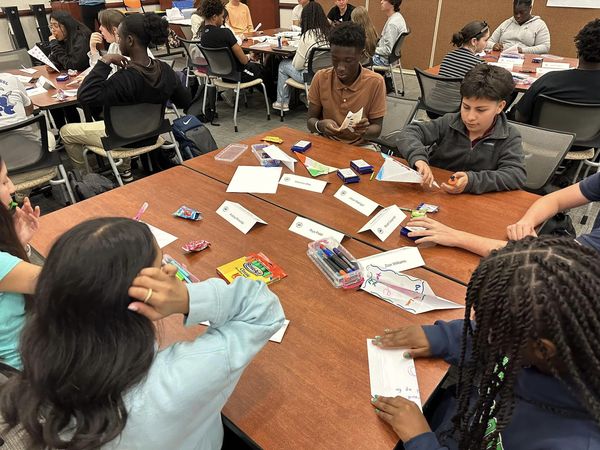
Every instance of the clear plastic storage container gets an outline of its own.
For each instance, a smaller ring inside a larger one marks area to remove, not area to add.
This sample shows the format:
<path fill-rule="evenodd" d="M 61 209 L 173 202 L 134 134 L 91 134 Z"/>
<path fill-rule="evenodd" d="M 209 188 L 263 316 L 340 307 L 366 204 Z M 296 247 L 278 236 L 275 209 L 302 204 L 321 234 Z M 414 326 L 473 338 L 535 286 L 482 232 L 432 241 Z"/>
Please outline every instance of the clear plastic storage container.
<path fill-rule="evenodd" d="M 230 144 L 217 154 L 214 158 L 215 160 L 222 161 L 231 162 L 237 159 L 249 146 L 245 144 Z"/>
<path fill-rule="evenodd" d="M 268 154 L 262 150 L 273 144 L 253 144 L 252 147 L 252 151 L 262 166 L 267 167 L 278 167 L 282 164 L 280 160 L 270 158 Z"/>
<path fill-rule="evenodd" d="M 346 250 L 339 242 L 332 238 L 326 238 L 308 244 L 307 255 L 335 288 L 354 289 L 360 287 L 364 280 L 362 272 L 358 263 L 351 253 Z"/>

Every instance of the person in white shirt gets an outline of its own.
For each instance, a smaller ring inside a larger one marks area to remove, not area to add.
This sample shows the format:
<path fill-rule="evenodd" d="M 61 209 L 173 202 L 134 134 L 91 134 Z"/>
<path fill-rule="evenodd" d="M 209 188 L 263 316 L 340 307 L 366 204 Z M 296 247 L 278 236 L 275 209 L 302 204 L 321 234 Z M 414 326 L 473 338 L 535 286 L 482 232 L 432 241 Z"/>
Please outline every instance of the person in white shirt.
<path fill-rule="evenodd" d="M 313 1 L 315 0 L 298 0 L 298 5 L 296 5 L 293 9 L 291 14 L 292 16 L 292 25 L 295 26 L 299 27 L 300 26 L 302 10 L 309 2 Z"/>
<path fill-rule="evenodd" d="M 76 226 L 60 237 L 52 247 L 38 280 L 36 294 L 29 303 L 20 347 L 23 370 L 4 384 L 0 396 L 0 413 L 9 429 L 20 425 L 31 448 L 45 448 L 160 449 L 188 449 L 221 450 L 224 436 L 221 412 L 246 368 L 272 335 L 282 327 L 285 317 L 278 298 L 264 283 L 240 277 L 230 284 L 216 278 L 186 285 L 176 277 L 177 267 L 162 264 L 162 252 L 147 225 L 129 218 L 93 218 Z M 158 351 L 156 321 L 177 314 L 183 325 L 193 326 L 208 320 L 211 325 L 194 340 L 178 342 Z"/>
<path fill-rule="evenodd" d="M 0 73 L 0 128 L 18 123 L 23 121 L 32 116 L 34 106 L 30 99 L 24 86 L 16 76 L 8 73 Z M 25 138 L 36 142 L 40 142 L 40 137 L 39 130 L 32 126 L 29 126 L 16 131 Z M 48 132 L 48 143 L 50 152 L 55 149 L 55 139 L 52 133 Z"/>
<path fill-rule="evenodd" d="M 512 48 L 520 53 L 544 54 L 549 52 L 551 43 L 549 30 L 545 22 L 538 16 L 532 16 L 532 0 L 513 0 L 513 17 L 506 20 L 495 30 L 488 41 L 486 48 L 498 51 L 505 51 Z"/>
<path fill-rule="evenodd" d="M 272 107 L 277 110 L 289 111 L 289 88 L 286 83 L 287 78 L 291 78 L 299 82 L 303 82 L 303 73 L 307 70 L 308 59 L 310 52 L 313 48 L 321 46 L 328 47 L 328 37 L 331 27 L 323 9 L 319 3 L 311 1 L 303 8 L 301 18 L 301 36 L 298 48 L 293 59 L 283 59 L 279 65 L 277 87 L 277 101 L 273 103 Z"/>
<path fill-rule="evenodd" d="M 381 10 L 386 14 L 388 18 L 381 33 L 381 37 L 376 48 L 373 57 L 373 61 L 374 65 L 379 65 L 388 66 L 388 56 L 392 53 L 393 47 L 400 35 L 408 30 L 405 20 L 399 11 L 401 6 L 402 0 L 381 0 Z"/>

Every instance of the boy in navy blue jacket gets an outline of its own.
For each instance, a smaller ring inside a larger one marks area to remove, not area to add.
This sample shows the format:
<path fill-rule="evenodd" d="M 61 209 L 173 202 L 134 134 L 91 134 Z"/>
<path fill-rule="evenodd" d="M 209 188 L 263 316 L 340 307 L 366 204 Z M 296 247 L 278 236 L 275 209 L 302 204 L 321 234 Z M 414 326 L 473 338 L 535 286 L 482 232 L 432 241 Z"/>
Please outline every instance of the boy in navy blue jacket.
<path fill-rule="evenodd" d="M 472 276 L 467 293 L 465 319 L 422 327 L 414 326 L 387 332 L 375 341 L 379 346 L 409 348 L 407 357 L 436 356 L 460 368 L 456 389 L 446 389 L 429 423 L 415 404 L 403 398 L 376 397 L 372 401 L 377 415 L 392 426 L 408 450 L 458 449 L 531 450 L 600 449 L 600 346 L 597 341 L 600 334 L 600 300 L 597 294 L 600 287 L 600 267 L 597 263 L 597 253 L 569 239 L 552 237 L 535 239 L 530 237 L 514 242 L 484 258 Z M 474 312 L 477 324 L 469 319 Z"/>

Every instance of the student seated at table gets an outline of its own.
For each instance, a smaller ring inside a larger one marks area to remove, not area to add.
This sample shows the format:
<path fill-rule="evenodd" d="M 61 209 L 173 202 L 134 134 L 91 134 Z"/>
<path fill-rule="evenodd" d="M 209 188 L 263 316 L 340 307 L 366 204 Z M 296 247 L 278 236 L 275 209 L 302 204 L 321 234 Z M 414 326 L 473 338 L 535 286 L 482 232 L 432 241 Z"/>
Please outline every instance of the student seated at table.
<path fill-rule="evenodd" d="M 464 26 L 463 28 L 452 36 L 452 44 L 457 48 L 445 55 L 440 65 L 439 76 L 446 77 L 455 77 L 462 78 L 472 67 L 485 62 L 477 55 L 483 51 L 489 38 L 490 34 L 489 27 L 485 21 L 473 21 Z"/>
<path fill-rule="evenodd" d="M 364 30 L 366 38 L 364 57 L 362 63 L 364 65 L 370 62 L 375 53 L 379 37 L 366 8 L 359 6 L 352 11 L 351 16 L 352 22 L 359 24 Z"/>
<path fill-rule="evenodd" d="M 240 2 L 240 0 L 230 0 L 225 6 L 228 12 L 228 22 L 234 33 L 238 34 L 241 33 L 252 33 L 254 28 L 250 11 L 247 5 Z"/>
<path fill-rule="evenodd" d="M 28 257 L 30 251 L 29 242 L 38 228 L 40 211 L 39 207 L 32 208 L 29 198 L 25 198 L 22 208 L 16 207 L 13 214 L 10 210 L 15 187 L 8 176 L 6 165 L 0 156 L 0 300 L 0 362 L 7 364 L 17 369 L 22 369 L 22 364 L 19 349 L 19 340 L 22 328 L 25 321 L 25 309 L 26 297 L 34 292 L 38 276 L 41 268 L 30 263 Z"/>
<path fill-rule="evenodd" d="M 388 59 L 393 49 L 393 47 L 400 35 L 408 30 L 405 20 L 400 12 L 399 13 L 402 0 L 381 0 L 381 9 L 387 17 L 387 19 L 382 31 L 380 40 L 377 45 L 373 59 L 374 65 L 380 65 L 387 66 L 389 63 Z"/>
<path fill-rule="evenodd" d="M 346 0 L 335 0 L 335 4 L 330 10 L 327 15 L 327 18 L 333 26 L 342 22 L 347 22 L 351 21 L 351 14 L 355 7 Z"/>
<path fill-rule="evenodd" d="M 535 103 L 540 93 L 559 99 L 579 103 L 591 103 L 600 104 L 600 19 L 595 19 L 584 26 L 575 37 L 575 44 L 580 65 L 575 69 L 551 72 L 546 74 L 535 81 L 527 90 L 515 107 L 515 117 L 518 121 L 527 123 L 531 121 Z"/>
<path fill-rule="evenodd" d="M 81 223 L 65 233 L 53 246 L 40 275 L 36 292 L 29 306 L 21 340 L 23 371 L 6 382 L 0 394 L 0 412 L 9 428 L 20 425 L 33 448 L 51 448 L 174 449 L 221 449 L 224 434 L 220 412 L 237 384 L 245 368 L 284 322 L 284 314 L 278 299 L 264 283 L 239 277 L 230 286 L 220 279 L 212 278 L 195 284 L 185 284 L 176 277 L 177 269 L 169 264 L 161 268 L 162 252 L 145 223 L 125 218 L 100 218 Z M 154 321 L 176 314 L 188 327 L 210 320 L 210 327 L 193 341 L 176 343 L 159 351 Z"/>
<path fill-rule="evenodd" d="M 200 38 L 201 30 L 204 25 L 204 19 L 201 15 L 200 11 L 200 7 L 202 3 L 202 0 L 195 0 L 194 4 L 194 8 L 196 8 L 196 10 L 192 15 L 190 19 L 192 39 L 195 40 L 199 40 Z"/>
<path fill-rule="evenodd" d="M 86 26 L 74 19 L 71 15 L 64 11 L 60 10 L 51 12 L 49 24 L 51 33 L 49 39 L 49 43 L 51 52 L 48 56 L 60 71 L 71 69 L 79 71 L 83 71 L 89 67 L 88 51 L 91 32 Z"/>
<path fill-rule="evenodd" d="M 429 165 L 456 172 L 452 176 L 453 183 L 442 183 L 441 188 L 446 192 L 452 194 L 468 193 L 479 194 L 487 192 L 519 189 L 525 184 L 526 174 L 521 136 L 518 130 L 508 122 L 503 110 L 506 104 L 506 99 L 512 93 L 514 85 L 511 73 L 502 68 L 485 64 L 480 64 L 471 69 L 465 76 L 460 89 L 462 98 L 460 112 L 447 114 L 437 119 L 424 122 L 413 122 L 402 130 L 397 139 L 396 145 L 403 158 L 423 176 L 423 184 L 431 186 L 435 181 Z"/>
<path fill-rule="evenodd" d="M 328 37 L 331 27 L 322 7 L 318 2 L 311 2 L 302 9 L 301 34 L 299 44 L 293 59 L 284 59 L 279 62 L 277 88 L 277 101 L 271 106 L 277 110 L 289 111 L 289 88 L 286 83 L 287 78 L 291 78 L 301 83 L 303 82 L 303 73 L 307 70 L 308 58 L 312 49 L 318 47 L 329 47 Z"/>
<path fill-rule="evenodd" d="M 600 306 L 600 269 L 597 252 L 579 245 L 571 240 L 553 237 L 512 242 L 482 260 L 472 276 L 467 289 L 464 320 L 440 321 L 428 326 L 415 325 L 387 331 L 374 342 L 384 348 L 405 348 L 407 358 L 441 357 L 457 371 L 457 380 L 441 388 L 427 420 L 416 404 L 401 397 L 374 397 L 371 402 L 378 417 L 390 424 L 403 442 L 406 450 L 508 449 L 515 450 L 539 450 L 592 449 L 600 447 L 600 380 L 598 376 L 600 321 L 597 316 Z"/>
<path fill-rule="evenodd" d="M 532 6 L 532 0 L 513 0 L 513 17 L 506 20 L 495 30 L 489 39 L 486 47 L 495 51 L 504 51 L 516 47 L 519 53 L 527 53 L 542 54 L 550 52 L 550 32 L 545 22 L 538 16 L 531 16 Z"/>
<path fill-rule="evenodd" d="M 366 140 L 379 137 L 386 109 L 386 94 L 383 76 L 361 66 L 366 39 L 364 31 L 360 25 L 352 22 L 345 22 L 333 28 L 329 37 L 333 68 L 319 70 L 312 81 L 308 96 L 309 106 L 307 126 L 310 131 L 350 144 L 363 145 Z M 362 119 L 351 128 L 339 129 L 349 112 L 356 113 L 362 109 Z"/>
<path fill-rule="evenodd" d="M 596 173 L 576 184 L 551 193 L 540 198 L 535 202 L 531 206 L 519 221 L 507 227 L 507 234 L 508 240 L 518 240 L 528 236 L 537 236 L 536 228 L 559 213 L 577 207 L 593 202 L 600 201 L 600 174 Z M 429 242 L 445 246 L 462 248 L 482 256 L 488 255 L 491 251 L 506 245 L 507 241 L 488 238 L 452 228 L 430 218 L 418 218 L 410 221 L 407 226 L 424 228 L 426 229 L 409 233 L 409 237 L 416 238 L 416 244 Z M 581 244 L 600 251 L 600 214 L 589 233 L 581 235 L 575 239 Z"/>
<path fill-rule="evenodd" d="M 81 104 L 90 108 L 101 108 L 112 105 L 125 105 L 141 103 L 166 103 L 169 99 L 179 107 L 186 107 L 191 100 L 189 91 L 184 88 L 172 68 L 167 64 L 148 56 L 148 44 L 160 45 L 166 42 L 168 35 L 168 23 L 155 13 L 147 14 L 133 14 L 125 17 L 118 29 L 120 54 L 108 54 L 103 56 L 84 80 L 78 91 L 78 99 Z M 84 170 L 83 150 L 85 145 L 103 147 L 101 138 L 105 136 L 105 126 L 103 121 L 85 123 L 68 124 L 61 128 L 60 133 L 66 149 L 75 169 Z M 118 169 L 124 183 L 132 180 L 129 158 L 124 158 Z M 121 68 L 111 76 L 113 64 Z"/>
<path fill-rule="evenodd" d="M 301 21 L 301 16 L 303 8 L 310 2 L 312 2 L 315 0 L 298 0 L 298 4 L 294 7 L 291 14 L 292 16 L 292 25 L 298 27 L 300 27 Z"/>
<path fill-rule="evenodd" d="M 32 116 L 34 107 L 29 97 L 25 88 L 21 82 L 15 75 L 8 73 L 0 73 L 0 128 L 7 126 L 16 124 L 25 120 Z M 40 142 L 41 138 L 35 126 L 30 126 L 14 131 L 25 138 L 36 142 Z M 51 132 L 47 131 L 49 151 L 53 151 L 55 147 L 55 139 Z"/>

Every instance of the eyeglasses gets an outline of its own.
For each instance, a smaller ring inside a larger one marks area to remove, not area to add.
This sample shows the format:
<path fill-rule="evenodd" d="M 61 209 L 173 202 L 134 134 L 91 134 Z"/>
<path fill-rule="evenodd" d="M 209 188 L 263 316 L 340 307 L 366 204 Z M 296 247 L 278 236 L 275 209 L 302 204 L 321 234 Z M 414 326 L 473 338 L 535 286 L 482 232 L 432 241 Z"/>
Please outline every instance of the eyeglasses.
<path fill-rule="evenodd" d="M 49 24 L 49 28 L 53 29 L 57 29 L 60 28 L 60 24 L 57 22 L 50 22 Z"/>

